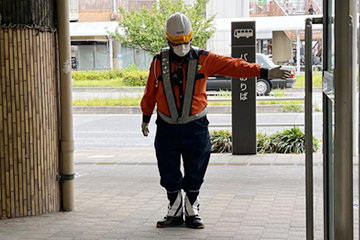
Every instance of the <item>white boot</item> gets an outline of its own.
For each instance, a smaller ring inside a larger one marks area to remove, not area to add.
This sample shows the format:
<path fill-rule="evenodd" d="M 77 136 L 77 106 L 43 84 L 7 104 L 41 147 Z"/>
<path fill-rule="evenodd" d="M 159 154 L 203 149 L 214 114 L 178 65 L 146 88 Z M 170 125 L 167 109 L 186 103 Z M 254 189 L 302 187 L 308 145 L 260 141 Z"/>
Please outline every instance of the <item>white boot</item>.
<path fill-rule="evenodd" d="M 168 212 L 167 216 L 174 217 L 182 217 L 183 215 L 183 198 L 181 192 L 181 190 L 179 190 L 177 196 L 177 197 L 175 201 L 172 205 L 168 204 Z"/>
<path fill-rule="evenodd" d="M 187 227 L 192 228 L 198 229 L 202 229 L 204 228 L 204 224 L 200 216 L 199 215 L 199 208 L 200 204 L 199 203 L 199 199 L 197 198 L 193 204 L 191 204 L 187 196 L 185 198 L 185 223 Z"/>
<path fill-rule="evenodd" d="M 181 192 L 181 190 L 179 190 L 175 201 L 171 206 L 169 202 L 168 208 L 168 212 L 166 216 L 165 216 L 163 220 L 157 222 L 157 227 L 160 228 L 164 228 L 179 225 L 183 224 L 184 220 L 183 219 L 183 200 Z"/>

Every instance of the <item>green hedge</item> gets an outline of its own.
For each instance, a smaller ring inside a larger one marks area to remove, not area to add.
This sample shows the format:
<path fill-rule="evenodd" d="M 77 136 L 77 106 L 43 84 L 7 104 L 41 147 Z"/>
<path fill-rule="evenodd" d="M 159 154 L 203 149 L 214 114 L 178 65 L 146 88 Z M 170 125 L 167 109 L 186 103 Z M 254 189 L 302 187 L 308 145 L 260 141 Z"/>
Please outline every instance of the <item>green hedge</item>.
<path fill-rule="evenodd" d="M 122 82 L 126 86 L 146 86 L 147 79 L 149 72 L 148 70 L 141 70 L 135 65 L 131 65 L 126 68 L 121 70 L 116 70 L 106 71 L 102 70 L 98 71 L 72 71 L 72 77 L 74 82 L 91 81 L 107 81 L 118 80 Z"/>
<path fill-rule="evenodd" d="M 106 71 L 102 70 L 100 71 L 73 71 L 72 73 L 72 77 L 74 81 L 78 81 L 95 80 L 107 80 L 119 78 L 123 78 L 124 72 L 126 71 L 122 70 L 118 70 Z"/>
<path fill-rule="evenodd" d="M 123 76 L 123 81 L 126 86 L 131 86 L 135 87 L 136 86 L 145 86 L 147 82 L 148 72 L 149 71 L 135 71 L 131 72 L 125 72 Z"/>
<path fill-rule="evenodd" d="M 258 133 L 257 136 L 257 153 L 305 153 L 305 135 L 298 127 L 294 127 L 290 129 L 286 129 L 281 132 L 277 132 L 274 134 L 270 135 Z M 210 136 L 212 147 L 210 152 L 217 153 L 232 153 L 232 134 L 228 130 L 210 131 Z M 317 151 L 319 148 L 319 140 L 313 136 L 313 152 Z"/>

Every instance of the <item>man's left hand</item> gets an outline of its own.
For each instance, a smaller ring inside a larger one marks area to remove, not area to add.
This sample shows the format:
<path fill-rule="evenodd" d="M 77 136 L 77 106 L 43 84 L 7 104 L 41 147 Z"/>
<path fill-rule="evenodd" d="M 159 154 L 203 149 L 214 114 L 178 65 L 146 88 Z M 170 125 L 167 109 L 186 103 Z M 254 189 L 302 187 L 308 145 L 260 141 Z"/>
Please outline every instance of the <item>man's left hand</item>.
<path fill-rule="evenodd" d="M 150 131 L 149 130 L 148 125 L 150 124 L 143 122 L 141 126 L 142 132 L 145 137 L 147 137 Z"/>
<path fill-rule="evenodd" d="M 268 71 L 268 77 L 271 78 L 278 78 L 285 79 L 290 77 L 291 75 L 290 71 L 288 70 L 281 69 L 281 66 L 275 66 L 277 67 L 270 68 Z"/>

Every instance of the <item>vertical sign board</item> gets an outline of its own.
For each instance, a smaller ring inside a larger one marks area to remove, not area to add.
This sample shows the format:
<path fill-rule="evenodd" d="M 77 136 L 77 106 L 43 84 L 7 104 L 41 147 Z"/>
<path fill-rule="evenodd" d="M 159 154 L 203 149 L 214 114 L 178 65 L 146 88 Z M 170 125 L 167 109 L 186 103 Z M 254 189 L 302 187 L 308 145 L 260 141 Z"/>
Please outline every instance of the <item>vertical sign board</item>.
<path fill-rule="evenodd" d="M 242 78 L 244 79 L 232 78 L 232 124 L 233 146 L 233 155 L 248 154 L 256 154 L 256 82 L 256 78 Z M 250 22 L 232 22 L 231 35 L 232 33 L 232 57 L 241 58 L 252 63 L 256 62 L 256 32 L 255 21 Z"/>

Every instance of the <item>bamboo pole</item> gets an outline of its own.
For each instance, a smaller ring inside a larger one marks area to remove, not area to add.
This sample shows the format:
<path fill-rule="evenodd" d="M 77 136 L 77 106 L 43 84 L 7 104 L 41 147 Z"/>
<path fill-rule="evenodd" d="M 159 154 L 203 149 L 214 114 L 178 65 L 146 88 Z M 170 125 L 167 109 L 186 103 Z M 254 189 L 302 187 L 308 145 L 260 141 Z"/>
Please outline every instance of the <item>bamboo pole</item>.
<path fill-rule="evenodd" d="M 54 130 L 55 129 L 57 129 L 59 125 L 59 117 L 60 119 L 58 104 L 60 96 L 58 94 L 57 89 L 59 89 L 60 88 L 59 83 L 59 78 L 57 77 L 58 69 L 58 62 L 54 59 L 58 58 L 56 56 L 56 52 L 53 51 L 51 54 L 51 58 L 55 61 L 52 61 L 53 67 L 51 72 L 52 76 L 54 79 L 58 79 L 58 81 L 52 82 L 52 90 L 53 88 L 52 94 L 55 96 L 50 98 L 52 101 L 52 105 L 53 111 L 51 112 L 55 115 L 51 118 L 56 120 L 54 121 L 56 122 L 52 122 Z M 55 149 L 59 149 L 59 143 L 58 139 L 59 137 L 60 131 L 58 132 L 53 132 L 52 139 L 53 148 Z M 53 175 L 53 177 L 56 177 L 57 171 L 60 167 L 59 165 L 59 161 L 53 161 L 51 165 L 51 171 L 50 171 Z M 56 201 L 56 199 L 52 198 L 52 200 L 53 208 L 58 209 L 60 208 L 60 201 Z M 54 185 L 52 191 L 53 191 L 60 195 L 60 189 L 59 185 Z M 51 49 L 55 49 L 57 45 L 56 37 L 52 37 L 51 40 L 53 48 Z M 53 154 L 55 154 L 54 158 L 56 159 L 60 159 L 60 152 L 58 151 Z M 52 196 L 55 196 L 56 194 L 52 194 Z"/>
<path fill-rule="evenodd" d="M 45 66 L 43 59 L 44 55 L 43 48 L 43 38 L 44 34 L 40 34 L 42 35 L 39 35 L 39 69 L 40 79 L 44 80 L 39 83 L 40 88 L 39 91 L 41 98 L 39 99 L 40 101 L 40 109 L 39 107 L 40 113 L 39 115 L 40 119 L 40 137 L 41 135 L 40 142 L 40 158 L 41 160 L 39 166 L 39 173 L 40 171 L 39 177 L 40 175 L 39 183 L 41 187 L 40 204 L 39 202 L 40 208 L 40 212 L 45 214 L 46 210 L 45 201 L 45 176 L 44 165 L 45 165 L 47 161 L 47 157 L 44 153 L 44 140 L 46 140 L 45 130 L 46 124 L 44 115 L 45 111 L 44 112 L 46 98 L 44 88 L 44 82 L 45 84 L 46 80 L 44 77 L 44 67 L 42 66 Z"/>
<path fill-rule="evenodd" d="M 36 128 L 35 117 L 36 119 L 36 111 L 34 102 L 35 94 L 34 81 L 35 83 L 34 70 L 34 60 L 33 41 L 32 30 L 29 33 L 29 42 L 30 56 L 29 54 L 30 60 L 29 62 L 30 66 L 30 78 L 28 82 L 28 91 L 30 97 L 29 102 L 29 110 L 30 116 L 29 114 L 30 126 L 30 177 L 31 185 L 30 183 L 31 193 L 31 215 L 36 215 L 35 206 L 35 177 L 36 179 L 35 170 L 35 162 L 34 157 L 36 160 L 36 153 L 35 149 L 36 139 L 36 133 L 34 133 Z"/>
<path fill-rule="evenodd" d="M 46 131 L 45 135 L 46 137 L 45 141 L 46 145 L 46 150 L 45 155 L 47 156 L 47 160 L 44 166 L 45 180 L 44 178 L 45 196 L 45 204 L 49 210 L 50 211 L 49 199 L 50 195 L 49 186 L 51 186 L 50 181 L 51 181 L 50 176 L 49 169 L 49 165 L 51 160 L 49 148 L 51 147 L 50 142 L 50 132 L 51 128 L 48 114 L 44 114 L 44 117 L 46 123 L 46 127 L 45 129 Z M 47 104 L 45 104 L 45 112 L 43 113 L 48 113 L 49 111 L 49 107 L 50 99 L 48 87 L 49 87 L 49 80 L 50 68 L 48 64 L 49 63 L 48 48 L 47 48 L 50 43 L 49 39 L 49 35 L 48 32 L 44 38 L 43 46 L 44 54 L 44 65 L 46 66 L 44 74 L 46 77 L 44 88 L 44 93 L 45 97 L 47 100 Z"/>
<path fill-rule="evenodd" d="M 26 180 L 25 161 L 25 128 L 24 124 L 25 120 L 24 115 L 25 111 L 24 104 L 24 78 L 23 73 L 24 69 L 23 64 L 24 58 L 23 60 L 22 51 L 23 47 L 22 44 L 20 31 L 16 31 L 17 39 L 17 50 L 19 67 L 18 71 L 19 81 L 19 85 L 20 105 L 19 109 L 20 117 L 19 122 L 20 120 L 19 128 L 20 126 L 19 141 L 19 175 L 20 193 L 19 191 L 20 197 L 20 216 L 25 216 L 25 204 L 26 192 L 24 191 L 26 188 Z"/>
<path fill-rule="evenodd" d="M 21 128 L 20 121 L 20 99 L 19 78 L 18 71 L 19 67 L 18 65 L 19 61 L 18 54 L 17 50 L 18 50 L 16 30 L 12 31 L 13 49 L 12 48 L 13 56 L 13 74 L 12 74 L 14 81 L 14 95 L 12 96 L 14 100 L 13 111 L 13 118 L 14 140 L 14 170 L 15 190 L 14 188 L 15 194 L 15 214 L 18 218 L 21 214 L 22 207 L 20 203 L 21 193 L 20 195 L 21 189 L 21 175 L 19 170 L 21 167 L 21 131 L 20 126 Z"/>
<path fill-rule="evenodd" d="M 39 185 L 38 180 L 39 182 L 38 167 L 38 163 L 40 156 L 38 149 L 39 141 L 39 124 L 38 115 L 39 111 L 38 100 L 39 100 L 38 87 L 38 53 L 37 48 L 38 50 L 37 40 L 36 36 L 34 32 L 32 32 L 33 48 L 33 72 L 34 76 L 33 81 L 33 92 L 34 96 L 33 100 L 34 106 L 33 111 L 34 141 L 34 166 L 33 164 L 34 172 L 34 185 L 35 189 L 34 194 L 34 200 L 35 214 L 40 214 L 39 209 Z"/>
<path fill-rule="evenodd" d="M 25 32 L 25 50 L 24 54 L 26 59 L 26 78 L 25 76 L 26 81 L 24 83 L 24 92 L 26 96 L 25 99 L 27 99 L 25 102 L 25 118 L 26 122 L 25 126 L 26 134 L 26 147 L 27 145 L 26 152 L 26 158 L 27 186 L 27 215 L 31 215 L 31 160 L 32 156 L 31 145 L 31 130 L 29 129 L 32 129 L 30 120 L 31 114 L 31 91 L 29 86 L 31 86 L 30 79 L 31 72 L 30 71 L 30 39 L 29 35 L 30 30 L 26 29 Z"/>
<path fill-rule="evenodd" d="M 11 216 L 11 185 L 10 177 L 11 147 L 12 147 L 10 142 L 12 133 L 11 128 L 11 121 L 9 124 L 9 117 L 11 117 L 9 113 L 9 106 L 11 102 L 10 95 L 10 90 L 9 67 L 10 69 L 9 62 L 9 46 L 8 33 L 8 29 L 5 29 L 4 33 L 5 35 L 4 40 L 5 38 L 5 93 L 3 93 L 5 97 L 4 106 L 4 117 L 5 150 L 5 160 L 6 158 L 5 165 L 6 187 L 6 206 L 7 204 L 6 212 L 6 216 L 9 217 Z"/>
<path fill-rule="evenodd" d="M 4 120 L 3 122 L 4 117 L 3 112 L 4 108 L 3 101 L 4 96 L 3 94 L 4 90 L 5 76 L 5 48 L 4 31 L 0 31 L 0 81 L 1 79 L 0 86 L 0 141 L 0 213 L 1 219 L 5 218 L 6 214 L 6 193 L 5 195 L 6 188 L 5 183 L 6 185 L 5 176 L 5 146 L 4 137 L 5 139 L 4 132 Z"/>
<path fill-rule="evenodd" d="M 16 159 L 15 157 L 17 153 L 16 151 L 17 147 L 16 142 L 16 119 L 15 110 L 16 106 L 15 97 L 15 92 L 14 69 L 14 56 L 13 52 L 14 48 L 13 39 L 13 31 L 10 27 L 8 35 L 9 41 L 9 58 L 10 72 L 9 70 L 10 76 L 10 99 L 11 103 L 9 109 L 9 121 L 11 128 L 12 134 L 9 136 L 11 137 L 9 146 L 10 152 L 9 156 L 10 158 L 10 167 L 11 195 L 11 216 L 16 216 L 16 182 L 17 184 L 16 175 Z"/>

